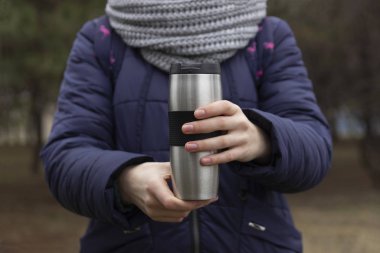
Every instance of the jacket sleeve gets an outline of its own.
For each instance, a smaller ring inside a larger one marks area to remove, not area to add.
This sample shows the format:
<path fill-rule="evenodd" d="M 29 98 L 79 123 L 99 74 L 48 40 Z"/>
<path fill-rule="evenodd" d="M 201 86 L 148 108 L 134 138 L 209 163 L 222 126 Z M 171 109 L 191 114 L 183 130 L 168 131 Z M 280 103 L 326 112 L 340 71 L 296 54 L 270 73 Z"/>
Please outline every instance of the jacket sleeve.
<path fill-rule="evenodd" d="M 100 66 L 94 52 L 94 40 L 96 24 L 92 21 L 86 24 L 78 34 L 68 60 L 59 96 L 52 130 L 48 142 L 40 153 L 44 162 L 48 184 L 55 198 L 66 208 L 81 215 L 120 225 L 125 228 L 134 227 L 127 215 L 120 212 L 115 207 L 115 199 L 113 185 L 113 178 L 119 170 L 129 165 L 136 164 L 153 160 L 145 155 L 120 151 L 116 151 L 113 139 L 114 123 L 112 105 L 113 88 L 109 78 Z"/>
<path fill-rule="evenodd" d="M 252 177 L 255 181 L 273 190 L 283 192 L 297 192 L 311 188 L 321 181 L 330 167 L 332 148 L 331 138 L 328 125 L 317 104 L 312 85 L 308 77 L 302 58 L 301 52 L 297 46 L 293 33 L 287 24 L 279 19 L 275 19 L 276 25 L 273 31 L 273 46 L 262 50 L 273 50 L 267 64 L 263 66 L 264 75 L 258 88 L 259 102 L 259 109 L 244 109 L 246 116 L 255 124 L 265 130 L 271 139 L 272 149 L 272 163 L 268 166 L 261 166 L 253 162 L 239 164 L 237 173 Z"/>

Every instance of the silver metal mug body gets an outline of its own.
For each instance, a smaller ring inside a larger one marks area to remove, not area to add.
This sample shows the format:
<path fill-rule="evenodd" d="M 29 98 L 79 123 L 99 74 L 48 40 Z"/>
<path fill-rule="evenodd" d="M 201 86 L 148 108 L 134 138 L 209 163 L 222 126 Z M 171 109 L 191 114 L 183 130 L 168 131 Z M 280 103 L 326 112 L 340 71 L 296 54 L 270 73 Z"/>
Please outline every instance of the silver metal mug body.
<path fill-rule="evenodd" d="M 170 159 L 172 171 L 173 186 L 176 196 L 184 200 L 205 200 L 214 198 L 218 195 L 219 175 L 219 169 L 217 165 L 209 166 L 203 166 L 199 163 L 201 158 L 217 151 L 191 153 L 186 151 L 182 141 L 181 145 L 170 145 Z M 219 74 L 172 74 L 170 80 L 169 113 L 187 113 L 192 116 L 195 110 L 201 106 L 204 106 L 212 102 L 222 99 L 222 90 L 220 76 Z M 177 128 L 182 127 L 178 124 Z"/>

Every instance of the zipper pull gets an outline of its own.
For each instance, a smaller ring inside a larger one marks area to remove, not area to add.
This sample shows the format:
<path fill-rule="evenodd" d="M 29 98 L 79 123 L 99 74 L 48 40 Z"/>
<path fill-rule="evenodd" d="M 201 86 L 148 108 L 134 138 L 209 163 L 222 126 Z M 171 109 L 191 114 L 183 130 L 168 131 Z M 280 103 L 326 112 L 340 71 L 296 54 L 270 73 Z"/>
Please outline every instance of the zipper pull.
<path fill-rule="evenodd" d="M 250 222 L 249 221 L 248 226 L 259 231 L 263 231 L 262 232 L 266 231 L 266 227 L 263 226 L 252 222 Z"/>

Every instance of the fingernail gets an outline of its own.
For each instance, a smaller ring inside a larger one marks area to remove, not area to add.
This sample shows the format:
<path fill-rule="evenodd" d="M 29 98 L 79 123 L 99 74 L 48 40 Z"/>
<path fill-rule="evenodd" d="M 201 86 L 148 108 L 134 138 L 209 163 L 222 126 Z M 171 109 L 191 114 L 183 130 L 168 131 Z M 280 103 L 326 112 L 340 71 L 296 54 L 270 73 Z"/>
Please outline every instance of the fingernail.
<path fill-rule="evenodd" d="M 205 157 L 207 158 L 202 158 L 201 161 L 202 164 L 207 165 L 211 163 L 212 162 L 211 158 Z"/>
<path fill-rule="evenodd" d="M 198 145 L 194 143 L 187 143 L 185 146 L 185 148 L 189 151 L 193 151 L 198 149 Z"/>
<path fill-rule="evenodd" d="M 205 115 L 206 113 L 207 112 L 203 109 L 197 109 L 194 113 L 195 117 L 201 117 Z"/>
<path fill-rule="evenodd" d="M 187 133 L 192 132 L 194 128 L 193 125 L 189 124 L 186 124 L 182 126 L 182 131 L 186 133 L 187 131 Z"/>

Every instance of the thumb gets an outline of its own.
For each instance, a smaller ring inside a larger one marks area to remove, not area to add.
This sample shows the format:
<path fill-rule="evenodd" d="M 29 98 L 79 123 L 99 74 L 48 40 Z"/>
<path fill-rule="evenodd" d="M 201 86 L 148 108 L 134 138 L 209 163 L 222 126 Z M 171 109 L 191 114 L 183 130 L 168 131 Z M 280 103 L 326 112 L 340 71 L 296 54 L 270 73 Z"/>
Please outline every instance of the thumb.
<path fill-rule="evenodd" d="M 171 167 L 170 162 L 164 162 L 166 163 L 161 163 L 159 167 L 160 173 L 164 178 L 165 179 L 169 178 L 170 180 L 171 176 Z"/>

